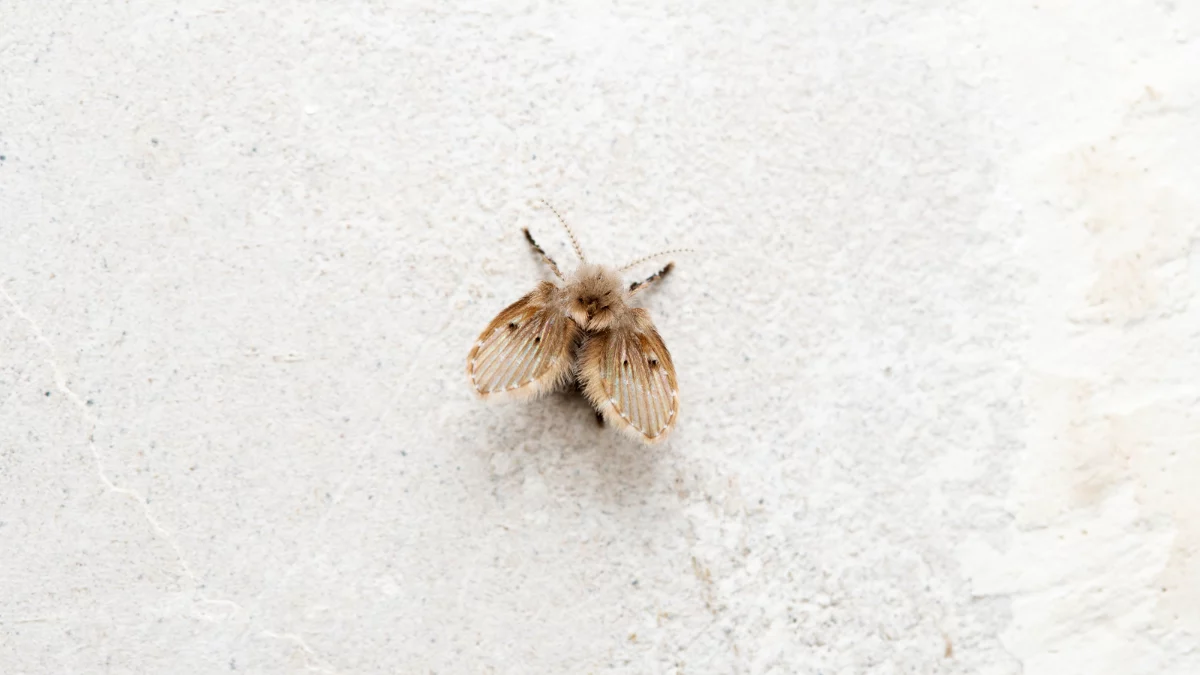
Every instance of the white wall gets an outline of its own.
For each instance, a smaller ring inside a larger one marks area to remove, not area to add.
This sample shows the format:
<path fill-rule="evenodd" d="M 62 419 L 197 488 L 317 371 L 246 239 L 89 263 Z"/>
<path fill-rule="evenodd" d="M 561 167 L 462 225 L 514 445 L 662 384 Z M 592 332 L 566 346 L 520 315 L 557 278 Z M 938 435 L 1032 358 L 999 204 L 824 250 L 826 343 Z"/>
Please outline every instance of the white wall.
<path fill-rule="evenodd" d="M 1200 415 L 1200 229 L 1200 4 L 1124 0 L 1087 3 L 909 2 L 853 3 L 579 3 L 570 10 L 542 3 L 202 2 L 71 3 L 59 1 L 0 5 L 0 671 L 7 673 L 989 673 L 1120 675 L 1200 672 Z M 668 282 L 641 297 L 674 354 L 684 402 L 671 442 L 649 451 L 596 427 L 584 402 L 566 395 L 500 408 L 473 399 L 463 372 L 466 350 L 493 314 L 545 276 L 519 234 L 528 225 L 563 264 L 574 262 L 565 236 L 538 197 L 564 211 L 592 259 L 617 263 L 666 247 L 692 246 Z"/>

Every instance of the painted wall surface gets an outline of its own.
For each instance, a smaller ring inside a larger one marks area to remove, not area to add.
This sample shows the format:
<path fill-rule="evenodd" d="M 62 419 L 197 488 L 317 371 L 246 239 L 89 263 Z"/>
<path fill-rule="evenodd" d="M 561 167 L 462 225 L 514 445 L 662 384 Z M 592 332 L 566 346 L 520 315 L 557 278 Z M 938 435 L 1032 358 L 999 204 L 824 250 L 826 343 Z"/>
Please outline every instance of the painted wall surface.
<path fill-rule="evenodd" d="M 207 0 L 0 3 L 0 673 L 931 673 L 1132 675 L 1200 672 L 1200 3 L 1158 1 L 781 3 L 285 2 Z M 677 365 L 683 411 L 671 441 L 648 450 L 599 427 L 577 395 L 495 407 L 474 399 L 463 371 L 468 348 L 494 314 L 548 276 L 519 233 L 528 226 L 565 268 L 576 263 L 565 233 L 536 199 L 545 197 L 573 224 L 589 259 L 618 264 L 664 248 L 689 247 L 666 282 L 642 295 Z"/>

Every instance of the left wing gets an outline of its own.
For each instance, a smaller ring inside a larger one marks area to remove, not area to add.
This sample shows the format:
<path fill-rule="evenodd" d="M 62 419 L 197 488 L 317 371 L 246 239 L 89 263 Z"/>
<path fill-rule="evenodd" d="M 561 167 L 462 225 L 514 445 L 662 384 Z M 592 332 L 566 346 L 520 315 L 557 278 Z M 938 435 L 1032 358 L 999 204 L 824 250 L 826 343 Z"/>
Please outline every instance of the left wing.
<path fill-rule="evenodd" d="M 476 391 L 480 396 L 531 397 L 557 389 L 569 379 L 579 329 L 571 319 L 554 308 L 555 294 L 561 291 L 551 283 L 543 281 L 535 290 L 500 312 L 483 332 L 468 355 L 467 372 Z"/>

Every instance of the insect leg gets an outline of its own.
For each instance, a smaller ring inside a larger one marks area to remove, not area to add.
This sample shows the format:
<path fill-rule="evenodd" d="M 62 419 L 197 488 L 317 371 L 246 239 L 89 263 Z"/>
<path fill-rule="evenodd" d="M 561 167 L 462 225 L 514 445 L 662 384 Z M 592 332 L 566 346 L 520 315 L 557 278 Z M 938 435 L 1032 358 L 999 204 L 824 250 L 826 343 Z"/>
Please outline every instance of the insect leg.
<path fill-rule="evenodd" d="M 632 283 L 629 288 L 629 292 L 631 295 L 640 291 L 650 284 L 658 281 L 673 270 L 674 262 L 667 264 L 664 268 L 642 281 Z"/>
<path fill-rule="evenodd" d="M 565 280 L 555 263 L 536 242 L 527 228 L 523 228 L 523 232 L 525 237 L 536 253 L 540 255 L 553 272 L 560 280 Z"/>

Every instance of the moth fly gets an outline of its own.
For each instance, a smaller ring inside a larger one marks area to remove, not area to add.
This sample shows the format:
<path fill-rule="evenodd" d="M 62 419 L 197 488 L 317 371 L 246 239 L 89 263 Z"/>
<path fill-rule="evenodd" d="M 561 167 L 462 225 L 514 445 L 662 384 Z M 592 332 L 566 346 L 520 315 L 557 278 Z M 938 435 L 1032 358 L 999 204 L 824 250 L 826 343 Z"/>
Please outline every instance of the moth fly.
<path fill-rule="evenodd" d="M 532 398 L 561 388 L 574 378 L 602 420 L 647 444 L 661 441 L 674 427 L 680 411 L 675 369 L 668 351 L 645 309 L 630 305 L 630 299 L 671 272 L 675 263 L 670 263 L 648 278 L 625 286 L 619 273 L 650 259 L 687 249 L 677 249 L 644 257 L 617 269 L 589 263 L 568 223 L 547 203 L 543 202 L 558 218 L 568 235 L 581 264 L 569 278 L 563 276 L 557 265 L 535 241 L 527 228 L 523 230 L 526 240 L 562 284 L 543 280 L 534 290 L 501 311 L 481 334 L 467 357 L 467 373 L 476 392 L 483 398 Z"/>

